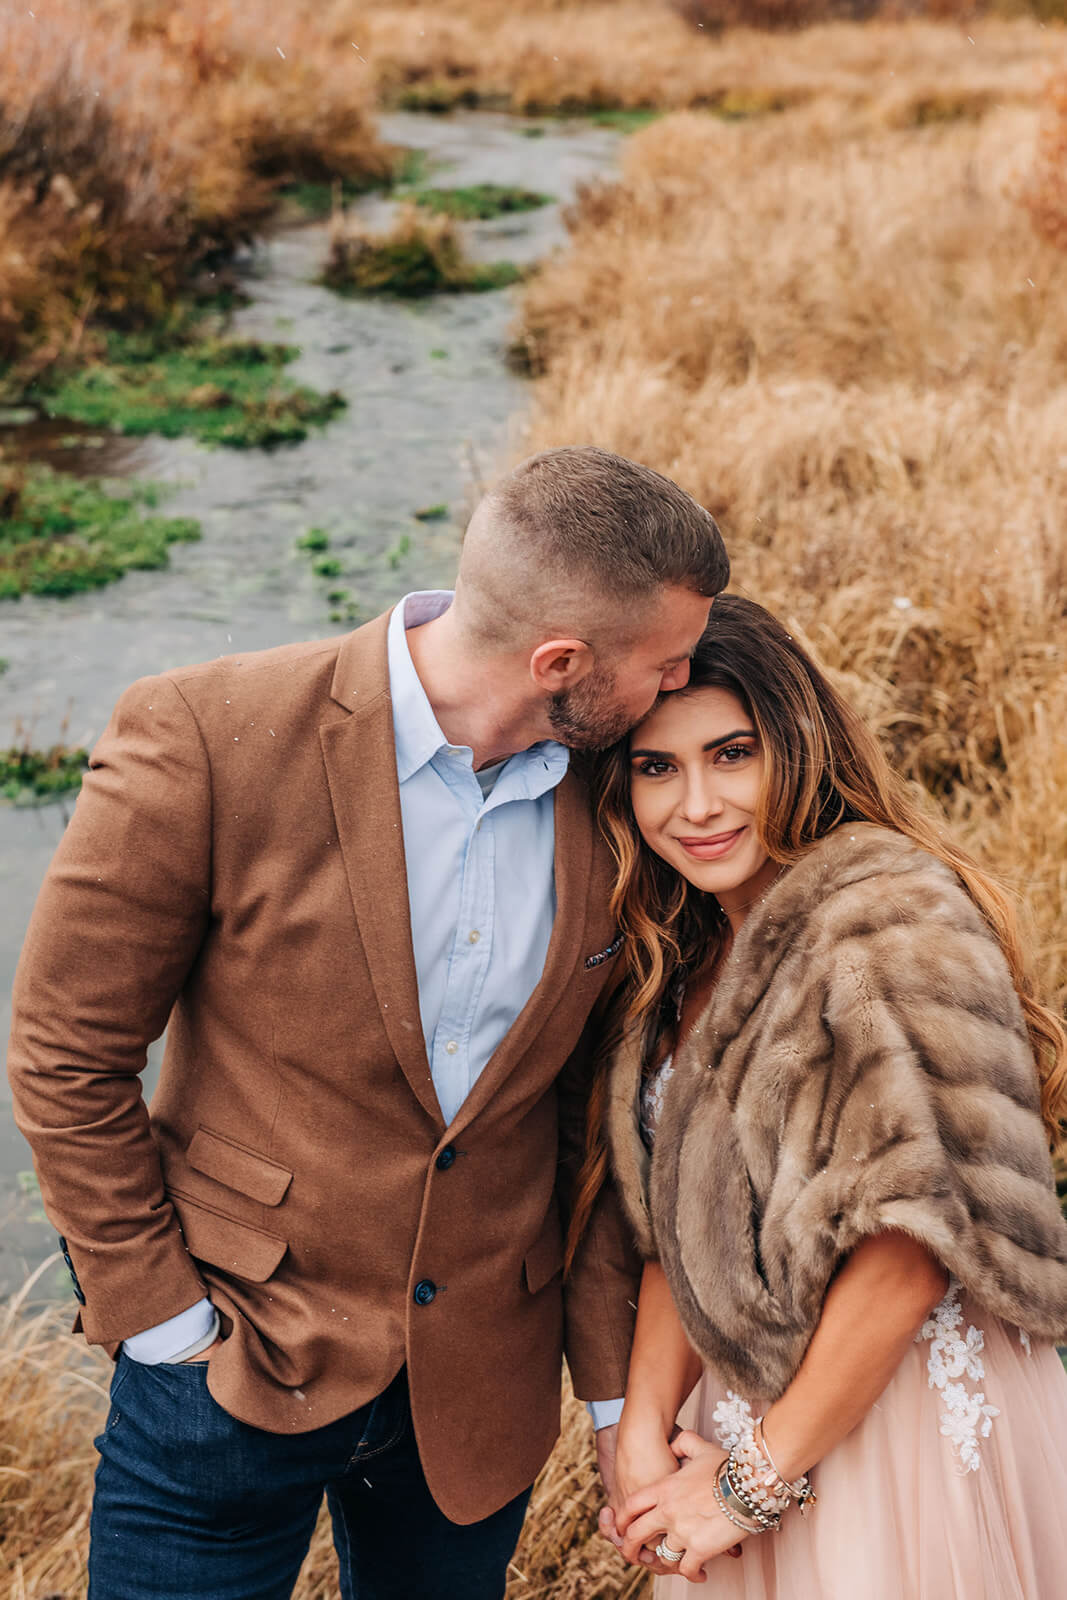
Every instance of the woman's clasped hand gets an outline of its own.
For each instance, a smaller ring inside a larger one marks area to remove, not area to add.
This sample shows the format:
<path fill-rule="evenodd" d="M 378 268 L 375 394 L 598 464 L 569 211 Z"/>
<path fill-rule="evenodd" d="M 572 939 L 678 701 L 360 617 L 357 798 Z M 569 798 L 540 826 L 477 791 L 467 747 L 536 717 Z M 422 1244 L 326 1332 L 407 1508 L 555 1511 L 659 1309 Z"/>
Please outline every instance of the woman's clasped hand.
<path fill-rule="evenodd" d="M 624 1557 L 632 1563 L 641 1562 L 648 1550 L 654 1550 L 661 1540 L 671 1552 L 682 1552 L 681 1560 L 667 1564 L 653 1557 L 654 1569 L 668 1576 L 678 1575 L 698 1584 L 706 1580 L 705 1564 L 724 1554 L 741 1556 L 740 1540 L 749 1537 L 729 1523 L 716 1504 L 716 1483 L 726 1452 L 690 1431 L 682 1431 L 668 1447 L 682 1468 L 627 1496 L 614 1519 Z"/>

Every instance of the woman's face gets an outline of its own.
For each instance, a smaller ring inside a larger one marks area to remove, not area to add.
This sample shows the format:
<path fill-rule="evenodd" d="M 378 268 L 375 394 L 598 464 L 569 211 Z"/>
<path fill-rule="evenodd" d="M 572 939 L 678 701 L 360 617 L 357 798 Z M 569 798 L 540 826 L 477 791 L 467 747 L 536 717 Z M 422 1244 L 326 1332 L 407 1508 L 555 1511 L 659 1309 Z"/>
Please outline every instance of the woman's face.
<path fill-rule="evenodd" d="M 670 694 L 633 731 L 630 744 L 632 805 L 638 827 L 646 845 L 700 890 L 715 896 L 726 913 L 744 905 L 776 876 L 779 865 L 770 859 L 756 831 L 756 817 L 764 760 L 752 721 L 739 699 L 724 689 L 710 687 Z"/>

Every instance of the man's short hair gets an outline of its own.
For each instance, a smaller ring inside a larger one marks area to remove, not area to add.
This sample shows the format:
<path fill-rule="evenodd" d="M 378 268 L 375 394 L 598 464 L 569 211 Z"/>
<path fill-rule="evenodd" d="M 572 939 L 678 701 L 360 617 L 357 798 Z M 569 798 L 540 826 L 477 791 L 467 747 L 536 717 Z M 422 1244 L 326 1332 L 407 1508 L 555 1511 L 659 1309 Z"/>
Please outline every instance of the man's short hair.
<path fill-rule="evenodd" d="M 730 562 L 714 517 L 673 481 L 650 468 L 597 446 L 550 449 L 523 460 L 491 490 L 473 517 L 460 570 L 461 586 L 465 581 L 477 631 L 487 636 L 498 631 L 489 620 L 531 623 L 536 610 L 538 623 L 549 628 L 575 617 L 578 609 L 593 601 L 601 612 L 619 613 L 649 599 L 663 586 L 677 586 L 711 598 L 726 587 Z"/>

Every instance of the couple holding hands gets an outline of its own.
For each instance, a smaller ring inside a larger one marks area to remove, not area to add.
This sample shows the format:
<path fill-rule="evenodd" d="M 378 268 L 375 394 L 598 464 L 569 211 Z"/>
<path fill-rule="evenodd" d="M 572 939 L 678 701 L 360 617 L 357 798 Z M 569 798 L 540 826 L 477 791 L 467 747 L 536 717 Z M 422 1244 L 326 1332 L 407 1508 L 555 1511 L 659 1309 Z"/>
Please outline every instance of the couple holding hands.
<path fill-rule="evenodd" d="M 1067 1570 L 1067 1382 L 1053 1342 L 1067 1334 L 1067 1242 L 1048 1155 L 1067 1107 L 1065 1033 L 1030 991 L 1007 897 L 913 800 L 862 723 L 778 620 L 726 588 L 729 562 L 713 518 L 667 478 L 601 449 L 568 447 L 527 459 L 479 504 L 465 538 L 455 593 L 417 593 L 349 636 L 181 669 L 138 682 L 118 702 L 37 903 L 17 977 L 9 1064 L 16 1106 L 73 1279 L 82 1331 L 117 1357 L 92 1510 L 91 1600 L 286 1600 L 327 1494 L 345 1600 L 500 1600 L 532 1485 L 558 1434 L 561 1357 L 591 1410 L 606 1498 L 601 1530 L 669 1596 L 702 1581 L 728 1600 L 1054 1600 Z M 137 1075 L 165 1026 L 166 1060 L 149 1110 Z"/>

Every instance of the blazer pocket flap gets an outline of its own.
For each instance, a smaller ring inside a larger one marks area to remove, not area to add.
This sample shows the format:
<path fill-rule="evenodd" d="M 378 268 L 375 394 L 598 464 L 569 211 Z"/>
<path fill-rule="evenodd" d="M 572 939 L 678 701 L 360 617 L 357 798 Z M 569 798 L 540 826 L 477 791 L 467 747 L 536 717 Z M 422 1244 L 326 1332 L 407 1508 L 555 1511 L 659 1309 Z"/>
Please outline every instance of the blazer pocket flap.
<path fill-rule="evenodd" d="M 217 1266 L 233 1276 L 255 1283 L 265 1282 L 278 1267 L 288 1247 L 284 1239 L 222 1215 L 182 1195 L 171 1192 L 171 1197 L 178 1215 L 189 1253 L 195 1258 Z"/>
<path fill-rule="evenodd" d="M 536 1293 L 548 1284 L 553 1277 L 563 1269 L 563 1244 L 558 1217 L 554 1217 L 551 1226 L 545 1228 L 525 1256 L 524 1269 L 527 1288 L 532 1293 Z"/>
<path fill-rule="evenodd" d="M 267 1206 L 278 1205 L 289 1188 L 293 1175 L 290 1170 L 269 1159 L 201 1126 L 194 1136 L 186 1152 L 187 1163 L 197 1171 Z"/>

